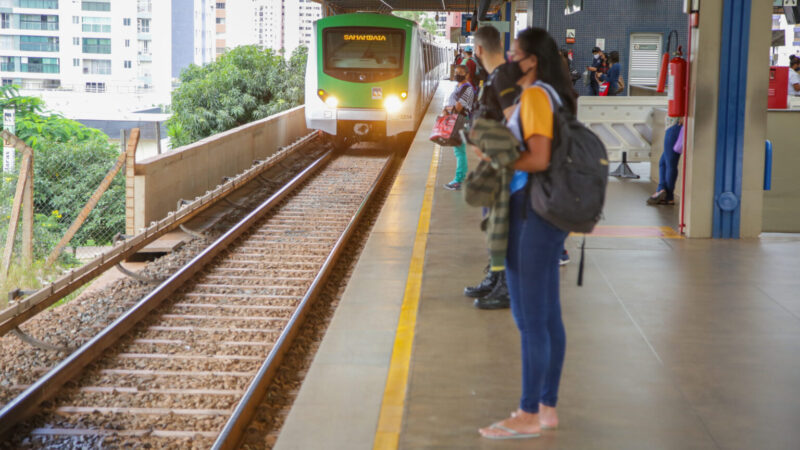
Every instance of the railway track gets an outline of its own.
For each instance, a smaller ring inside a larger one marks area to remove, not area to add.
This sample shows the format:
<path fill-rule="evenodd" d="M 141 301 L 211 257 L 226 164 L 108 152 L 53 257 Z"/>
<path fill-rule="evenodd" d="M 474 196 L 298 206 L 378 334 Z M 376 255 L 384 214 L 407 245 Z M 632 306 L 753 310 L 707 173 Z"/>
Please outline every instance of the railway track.
<path fill-rule="evenodd" d="M 149 445 L 156 447 L 234 448 L 240 441 L 290 341 L 370 199 L 391 165 L 391 159 L 347 155 L 334 158 L 326 153 L 196 257 L 86 344 L 0 410 L 0 432 L 5 432 L 10 446 L 63 447 Z M 10 428 L 33 415 L 33 419 Z"/>

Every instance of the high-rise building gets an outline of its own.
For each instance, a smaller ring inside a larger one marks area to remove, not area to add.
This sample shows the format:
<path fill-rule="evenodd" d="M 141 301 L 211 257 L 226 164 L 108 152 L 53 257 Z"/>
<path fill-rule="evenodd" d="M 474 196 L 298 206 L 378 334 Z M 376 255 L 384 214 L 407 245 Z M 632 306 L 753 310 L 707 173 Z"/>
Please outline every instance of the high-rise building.
<path fill-rule="evenodd" d="M 203 64 L 212 61 L 215 55 L 215 2 L 211 0 L 52 0 L 0 0 L 0 77 L 4 85 L 17 84 L 25 90 L 51 90 L 83 92 L 138 93 L 157 91 L 169 97 L 173 79 L 190 63 Z"/>
<path fill-rule="evenodd" d="M 228 44 L 231 48 L 240 45 L 256 45 L 277 50 L 283 49 L 288 56 L 299 46 L 308 46 L 313 38 L 313 22 L 322 17 L 322 9 L 320 4 L 309 0 L 242 0 L 229 2 L 226 19 L 229 23 Z"/>
<path fill-rule="evenodd" d="M 226 36 L 226 21 L 227 15 L 226 0 L 216 0 L 216 57 L 218 58 L 225 53 L 227 47 Z"/>

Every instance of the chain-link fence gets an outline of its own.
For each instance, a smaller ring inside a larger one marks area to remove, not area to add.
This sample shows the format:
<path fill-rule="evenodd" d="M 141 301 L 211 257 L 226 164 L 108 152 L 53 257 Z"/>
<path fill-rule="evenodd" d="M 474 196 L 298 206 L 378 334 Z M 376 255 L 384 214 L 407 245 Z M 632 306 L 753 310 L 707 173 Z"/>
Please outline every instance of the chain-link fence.
<path fill-rule="evenodd" d="M 118 162 L 121 150 L 106 140 L 96 139 L 79 142 L 53 143 L 39 143 L 33 153 L 33 265 L 46 260 L 66 234 L 110 171 Z M 114 235 L 125 232 L 125 180 L 124 170 L 119 170 L 108 188 L 99 197 L 97 203 L 71 238 L 66 243 L 64 251 L 59 254 L 58 263 L 63 266 L 77 265 L 82 260 L 91 259 L 106 246 L 111 246 Z M 14 168 L 4 172 L 0 189 L 0 246 L 5 247 L 23 159 L 22 152 L 16 151 Z M 22 233 L 17 230 L 15 249 L 11 264 L 19 264 L 23 246 Z"/>

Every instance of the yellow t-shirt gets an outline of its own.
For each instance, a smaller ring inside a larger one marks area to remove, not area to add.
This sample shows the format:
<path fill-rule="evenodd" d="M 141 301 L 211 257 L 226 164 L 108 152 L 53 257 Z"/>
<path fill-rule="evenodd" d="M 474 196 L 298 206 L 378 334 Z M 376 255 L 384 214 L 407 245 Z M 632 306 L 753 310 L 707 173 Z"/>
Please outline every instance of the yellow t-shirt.
<path fill-rule="evenodd" d="M 520 99 L 520 119 L 522 127 L 522 133 L 525 141 L 535 135 L 540 135 L 552 139 L 553 137 L 553 112 L 548 94 L 543 87 L 534 86 L 524 90 Z"/>

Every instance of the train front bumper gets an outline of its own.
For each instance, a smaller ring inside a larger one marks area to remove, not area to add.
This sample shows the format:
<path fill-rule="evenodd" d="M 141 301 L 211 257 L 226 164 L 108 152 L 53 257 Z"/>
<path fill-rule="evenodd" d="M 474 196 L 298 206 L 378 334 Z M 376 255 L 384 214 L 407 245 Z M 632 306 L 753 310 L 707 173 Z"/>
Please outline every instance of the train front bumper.
<path fill-rule="evenodd" d="M 317 129 L 332 135 L 337 135 L 341 134 L 375 138 L 382 137 L 379 135 L 392 136 L 400 133 L 414 131 L 414 121 L 413 114 L 404 108 L 395 113 L 389 113 L 384 110 L 371 109 L 341 108 L 336 109 L 324 107 L 306 111 L 307 126 L 312 129 Z M 365 134 L 365 126 L 370 130 Z"/>

